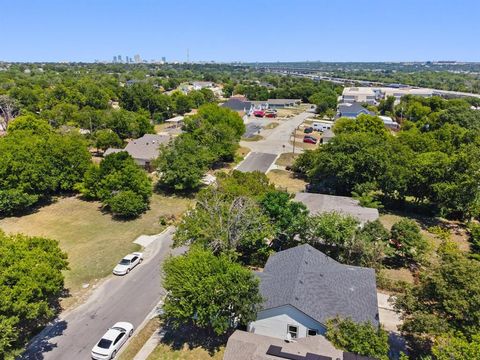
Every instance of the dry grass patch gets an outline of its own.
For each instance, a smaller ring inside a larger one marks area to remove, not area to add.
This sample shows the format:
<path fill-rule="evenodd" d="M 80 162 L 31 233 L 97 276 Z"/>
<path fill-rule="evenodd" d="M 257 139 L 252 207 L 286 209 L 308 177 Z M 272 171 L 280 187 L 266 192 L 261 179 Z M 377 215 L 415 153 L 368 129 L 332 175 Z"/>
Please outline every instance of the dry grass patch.
<path fill-rule="evenodd" d="M 273 122 L 269 123 L 263 127 L 263 128 L 267 130 L 272 129 L 273 129 L 279 126 L 279 123 L 277 122 Z"/>
<path fill-rule="evenodd" d="M 242 138 L 242 141 L 250 142 L 259 141 L 264 139 L 264 137 L 260 135 L 254 135 L 254 136 L 246 138 Z"/>
<path fill-rule="evenodd" d="M 236 157 L 241 157 L 243 159 L 251 150 L 250 148 L 241 146 L 236 150 Z"/>
<path fill-rule="evenodd" d="M 266 174 L 270 181 L 278 187 L 287 191 L 291 193 L 294 193 L 305 190 L 305 185 L 308 183 L 299 178 L 294 177 L 293 173 L 285 170 L 273 169 Z"/>
<path fill-rule="evenodd" d="M 148 360 L 208 360 L 223 360 L 224 348 L 219 349 L 218 351 L 213 354 L 211 354 L 206 350 L 200 347 L 195 348 L 191 348 L 185 345 L 183 349 L 176 350 L 167 345 L 161 344 L 155 349 L 147 359 Z"/>
<path fill-rule="evenodd" d="M 137 333 L 134 335 L 128 345 L 121 354 L 118 359 L 121 360 L 132 360 L 151 336 L 153 335 L 160 325 L 160 321 L 158 317 L 155 317 L 147 322 L 145 326 Z"/>
<path fill-rule="evenodd" d="M 275 164 L 281 166 L 292 166 L 295 160 L 299 155 L 300 154 L 286 153 L 282 153 L 278 158 Z"/>
<path fill-rule="evenodd" d="M 71 301 L 82 293 L 82 284 L 87 283 L 93 285 L 100 279 L 110 274 L 113 267 L 123 255 L 139 249 L 139 245 L 133 244 L 133 240 L 143 234 L 151 235 L 161 232 L 164 228 L 159 222 L 160 217 L 179 216 L 186 210 L 191 200 L 183 198 L 165 196 L 154 194 L 151 200 L 151 209 L 137 219 L 129 221 L 122 221 L 116 220 L 109 214 L 101 211 L 99 202 L 87 202 L 75 197 L 60 198 L 55 202 L 38 210 L 37 212 L 20 217 L 8 217 L 0 220 L 0 228 L 9 233 L 22 233 L 33 236 L 42 236 L 58 240 L 62 249 L 68 254 L 70 270 L 65 272 L 65 283 L 72 296 L 65 302 L 66 306 L 71 305 Z"/>

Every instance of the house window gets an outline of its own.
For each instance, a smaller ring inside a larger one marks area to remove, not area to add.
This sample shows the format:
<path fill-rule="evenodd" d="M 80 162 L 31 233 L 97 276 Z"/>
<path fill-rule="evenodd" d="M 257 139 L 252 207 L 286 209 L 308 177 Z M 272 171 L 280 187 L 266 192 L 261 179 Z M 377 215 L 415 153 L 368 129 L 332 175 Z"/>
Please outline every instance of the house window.
<path fill-rule="evenodd" d="M 316 336 L 317 334 L 317 330 L 313 329 L 307 329 L 307 336 Z"/>
<path fill-rule="evenodd" d="M 294 339 L 298 338 L 298 326 L 292 325 L 288 325 L 287 328 L 287 334 L 290 334 L 291 338 Z"/>

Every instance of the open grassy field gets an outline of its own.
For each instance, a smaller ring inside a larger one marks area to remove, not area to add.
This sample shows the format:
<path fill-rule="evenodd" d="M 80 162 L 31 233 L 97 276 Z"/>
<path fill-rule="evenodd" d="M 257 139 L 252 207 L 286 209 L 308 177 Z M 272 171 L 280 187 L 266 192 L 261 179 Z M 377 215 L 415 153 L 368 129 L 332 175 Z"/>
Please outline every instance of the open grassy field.
<path fill-rule="evenodd" d="M 267 175 L 270 181 L 278 187 L 287 191 L 293 193 L 305 190 L 305 185 L 307 184 L 303 179 L 295 178 L 291 172 L 284 170 L 275 169 L 268 172 Z"/>
<path fill-rule="evenodd" d="M 72 297 L 65 302 L 67 307 L 71 300 L 82 293 L 82 284 L 94 284 L 100 279 L 110 274 L 111 270 L 122 256 L 132 251 L 139 249 L 138 245 L 132 243 L 139 235 L 160 233 L 164 227 L 159 222 L 159 216 L 178 216 L 186 210 L 191 200 L 183 198 L 170 197 L 154 194 L 152 198 L 150 210 L 137 219 L 129 221 L 123 221 L 115 220 L 111 215 L 100 211 L 100 202 L 87 202 L 75 197 L 60 198 L 55 202 L 47 206 L 40 208 L 37 212 L 20 217 L 8 217 L 0 220 L 0 228 L 9 233 L 21 233 L 46 237 L 58 240 L 62 249 L 68 254 L 70 269 L 65 272 L 66 287 L 70 290 Z"/>

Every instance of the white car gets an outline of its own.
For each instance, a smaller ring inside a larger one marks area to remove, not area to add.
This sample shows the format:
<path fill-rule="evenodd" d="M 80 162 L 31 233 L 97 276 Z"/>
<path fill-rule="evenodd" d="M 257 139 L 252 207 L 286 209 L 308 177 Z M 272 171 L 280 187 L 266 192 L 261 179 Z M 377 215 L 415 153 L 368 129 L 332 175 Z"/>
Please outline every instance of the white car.
<path fill-rule="evenodd" d="M 133 333 L 134 328 L 132 324 L 127 322 L 117 322 L 114 326 L 107 330 L 107 331 L 96 345 L 92 348 L 91 355 L 92 359 L 99 360 L 109 360 L 114 358 L 121 347 Z"/>
<path fill-rule="evenodd" d="M 117 264 L 113 270 L 113 274 L 118 275 L 125 275 L 129 273 L 133 268 L 143 261 L 143 254 L 139 252 L 135 252 L 126 256 Z"/>

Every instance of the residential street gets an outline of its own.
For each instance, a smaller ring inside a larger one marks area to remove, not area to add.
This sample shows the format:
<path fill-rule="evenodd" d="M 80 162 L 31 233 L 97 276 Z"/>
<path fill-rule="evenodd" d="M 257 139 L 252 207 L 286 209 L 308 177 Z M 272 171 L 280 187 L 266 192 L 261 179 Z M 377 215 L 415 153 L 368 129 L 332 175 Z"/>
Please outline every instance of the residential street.
<path fill-rule="evenodd" d="M 243 172 L 250 172 L 257 171 L 267 173 L 270 167 L 277 157 L 276 153 L 274 154 L 251 152 L 247 156 L 238 166 L 236 169 Z"/>
<path fill-rule="evenodd" d="M 91 349 L 110 326 L 119 321 L 131 322 L 136 329 L 158 303 L 163 295 L 163 290 L 160 285 L 160 263 L 172 253 L 179 254 L 185 249 L 169 249 L 172 242 L 173 229 L 169 229 L 145 249 L 143 263 L 138 266 L 128 275 L 121 277 L 112 276 L 96 289 L 86 302 L 73 310 L 60 317 L 53 326 L 47 327 L 34 341 L 29 347 L 22 359 L 39 359 L 72 360 L 89 359 Z"/>
<path fill-rule="evenodd" d="M 292 133 L 299 125 L 303 123 L 306 118 L 312 116 L 311 112 L 306 111 L 296 116 L 286 120 L 280 120 L 279 125 L 275 128 L 261 131 L 261 135 L 265 138 L 259 141 L 241 142 L 241 145 L 250 148 L 251 152 L 247 155 L 245 159 L 237 165 L 236 169 L 243 172 L 259 171 L 265 173 L 267 173 L 277 157 L 280 153 L 291 152 L 293 148 L 289 141 Z M 247 124 L 247 128 L 256 127 L 259 121 L 257 118 Z"/>
<path fill-rule="evenodd" d="M 293 146 L 289 142 L 292 133 L 296 127 L 303 123 L 306 118 L 314 116 L 312 112 L 306 111 L 289 119 L 283 120 L 279 120 L 280 125 L 273 129 L 269 130 L 262 130 L 261 134 L 265 139 L 258 141 L 242 141 L 240 145 L 250 148 L 252 152 L 266 153 L 279 155 L 279 154 L 292 151 Z"/>

